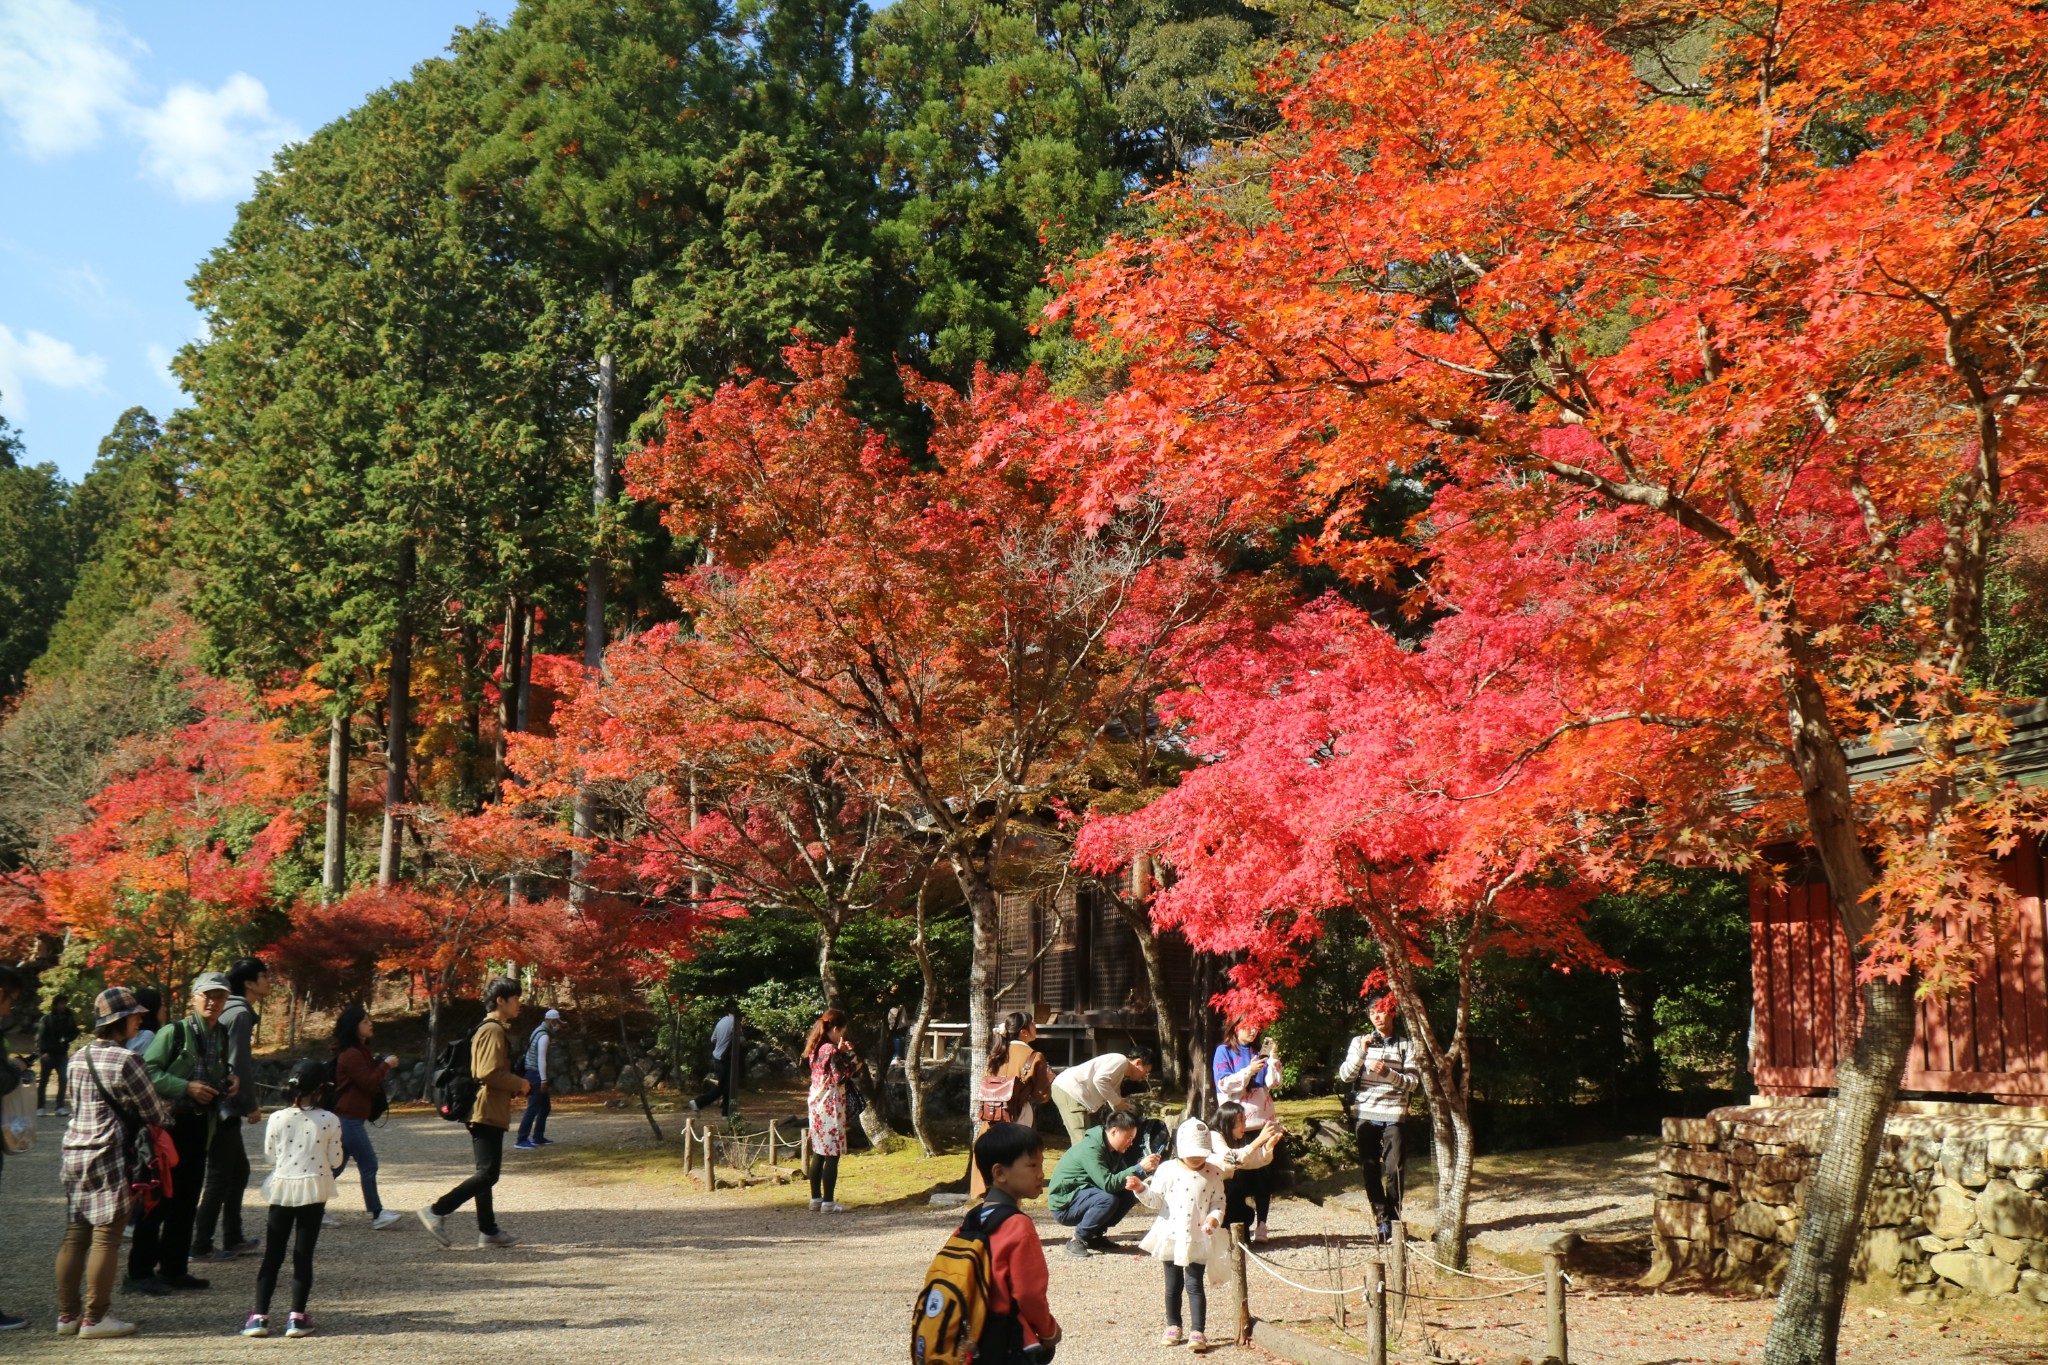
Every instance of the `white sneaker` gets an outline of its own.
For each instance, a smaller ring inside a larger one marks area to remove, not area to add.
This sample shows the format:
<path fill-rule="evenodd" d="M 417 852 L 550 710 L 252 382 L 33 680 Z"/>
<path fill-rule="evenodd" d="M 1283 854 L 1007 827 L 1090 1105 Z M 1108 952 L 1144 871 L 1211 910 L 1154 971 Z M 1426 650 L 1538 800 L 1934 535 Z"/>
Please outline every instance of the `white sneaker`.
<path fill-rule="evenodd" d="M 76 1318 L 65 1318 L 61 1317 L 56 1322 L 55 1331 L 58 1336 L 76 1336 L 80 1329 L 80 1320 Z"/>
<path fill-rule="evenodd" d="M 375 1216 L 370 1224 L 371 1230 L 383 1230 L 403 1220 L 401 1214 L 387 1208 Z"/>
<path fill-rule="evenodd" d="M 1256 1224 L 1251 1240 L 1255 1244 L 1265 1244 L 1268 1240 L 1268 1232 L 1267 1225 L 1263 1220 Z"/>
<path fill-rule="evenodd" d="M 81 1324 L 76 1334 L 81 1339 L 97 1339 L 123 1337 L 136 1334 L 137 1328 L 135 1324 L 111 1317 L 99 1321 Z"/>
<path fill-rule="evenodd" d="M 824 1207 L 824 1203 L 821 1199 L 815 1198 L 809 1199 L 809 1211 L 814 1212 L 819 1212 Z"/>
<path fill-rule="evenodd" d="M 330 1213 L 323 1213 L 320 1224 L 324 1227 L 335 1228 L 341 1226 L 340 1220 Z"/>
<path fill-rule="evenodd" d="M 516 1236 L 502 1230 L 491 1233 L 479 1233 L 478 1242 L 479 1249 L 494 1247 L 507 1247 L 516 1244 L 518 1240 Z"/>
<path fill-rule="evenodd" d="M 417 1211 L 417 1218 L 443 1248 L 451 1247 L 452 1243 L 446 1228 L 446 1217 L 435 1213 L 430 1205 Z"/>
<path fill-rule="evenodd" d="M 824 1205 L 824 1211 L 830 1213 L 843 1213 L 850 1212 L 849 1207 L 836 1202 L 832 1202 Z"/>
<path fill-rule="evenodd" d="M 35 1112 L 37 1117 L 48 1117 L 48 1111 L 43 1107 L 38 1107 Z"/>

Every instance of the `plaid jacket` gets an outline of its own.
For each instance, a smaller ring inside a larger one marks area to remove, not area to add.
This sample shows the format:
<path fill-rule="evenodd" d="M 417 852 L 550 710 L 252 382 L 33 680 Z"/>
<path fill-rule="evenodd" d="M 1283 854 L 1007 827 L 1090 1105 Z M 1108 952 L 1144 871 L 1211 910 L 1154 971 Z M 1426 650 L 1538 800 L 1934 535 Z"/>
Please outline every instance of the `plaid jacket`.
<path fill-rule="evenodd" d="M 140 1058 L 119 1045 L 94 1042 L 71 1055 L 68 1076 L 71 1112 L 62 1144 L 62 1174 L 69 1220 L 104 1225 L 126 1220 L 131 1198 L 129 1183 L 130 1131 L 127 1122 L 110 1107 L 92 1078 L 94 1070 L 124 1114 L 154 1124 L 170 1124 L 172 1111 L 153 1086 Z"/>

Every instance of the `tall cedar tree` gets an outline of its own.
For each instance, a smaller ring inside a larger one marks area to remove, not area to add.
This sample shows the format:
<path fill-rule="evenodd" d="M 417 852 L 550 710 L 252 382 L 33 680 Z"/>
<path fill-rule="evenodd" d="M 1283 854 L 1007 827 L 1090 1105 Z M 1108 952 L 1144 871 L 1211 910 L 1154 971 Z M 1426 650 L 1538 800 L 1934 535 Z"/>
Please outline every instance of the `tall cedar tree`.
<path fill-rule="evenodd" d="M 1715 740 L 1721 763 L 1635 767 L 1669 850 L 1795 835 L 1810 842 L 1861 977 L 1859 1033 L 1840 1061 L 1825 1146 L 1766 1350 L 1771 1365 L 1830 1361 L 1882 1130 L 1912 1041 L 1915 995 L 1967 981 L 1989 923 L 2012 903 L 1994 857 L 2043 828 L 2037 809 L 1994 772 L 2006 700 L 1969 686 L 1985 640 L 1984 583 L 2003 533 L 2041 516 L 2048 462 L 2037 433 L 2048 221 L 2038 214 L 2048 125 L 2037 89 L 2048 64 L 2048 16 L 2028 4 L 1801 3 L 1694 6 L 1714 44 L 1704 64 L 1632 58 L 1589 27 L 1550 28 L 1492 15 L 1408 17 L 1341 52 L 1290 95 L 1259 210 L 1183 195 L 1158 238 L 1126 243 L 1089 272 L 1071 306 L 1136 364 L 1119 411 L 1129 459 L 1206 496 L 1221 483 L 1280 508 L 1325 513 L 1324 556 L 1350 573 L 1379 574 L 1406 551 L 1357 535 L 1357 515 L 1388 477 L 1430 468 L 1451 481 L 1418 529 L 1443 564 L 1488 563 L 1510 542 L 1603 514 L 1612 536 L 1569 552 L 1597 593 L 1602 623 L 1583 664 L 1635 686 L 1628 706 L 1575 718 L 1554 740 L 1566 747 L 1609 725 L 1680 729 Z M 1920 761 L 1851 791 L 1846 748 L 1909 724 Z M 1619 26 L 1667 11 L 1624 3 Z M 1754 797 L 1740 810 L 1714 798 L 1740 786 Z"/>
<path fill-rule="evenodd" d="M 42 653 L 51 630 L 71 591 L 76 561 L 75 535 L 69 508 L 69 490 L 53 464 L 23 465 L 24 448 L 17 432 L 0 417 L 0 700 L 19 692 L 31 663 Z"/>

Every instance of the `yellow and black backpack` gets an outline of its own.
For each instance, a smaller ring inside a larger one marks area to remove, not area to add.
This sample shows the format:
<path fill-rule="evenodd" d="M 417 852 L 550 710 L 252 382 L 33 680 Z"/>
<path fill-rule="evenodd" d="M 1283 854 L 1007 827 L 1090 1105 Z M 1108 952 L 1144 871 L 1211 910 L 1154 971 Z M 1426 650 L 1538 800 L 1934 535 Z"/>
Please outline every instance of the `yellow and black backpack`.
<path fill-rule="evenodd" d="M 1021 1211 L 1011 1205 L 984 1203 L 971 1208 L 932 1261 L 924 1286 L 913 1308 L 910 1359 L 913 1365 L 1003 1365 L 1022 1358 L 1023 1340 L 1021 1322 L 1014 1314 L 998 1314 L 993 1311 L 992 1253 L 989 1241 L 999 1225 Z"/>

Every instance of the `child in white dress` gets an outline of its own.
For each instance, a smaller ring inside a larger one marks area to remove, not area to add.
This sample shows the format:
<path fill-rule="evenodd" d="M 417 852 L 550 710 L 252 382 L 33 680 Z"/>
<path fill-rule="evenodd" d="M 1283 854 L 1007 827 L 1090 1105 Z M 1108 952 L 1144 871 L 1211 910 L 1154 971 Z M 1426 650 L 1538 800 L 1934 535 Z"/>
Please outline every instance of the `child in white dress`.
<path fill-rule="evenodd" d="M 1167 1324 L 1162 1339 L 1163 1345 L 1179 1345 L 1182 1339 L 1181 1299 L 1185 1290 L 1188 1313 L 1187 1343 L 1198 1353 L 1207 1349 L 1205 1272 L 1223 1219 L 1225 1200 L 1225 1170 L 1215 1162 L 1226 1150 L 1199 1119 L 1188 1119 L 1177 1129 L 1175 1147 L 1177 1160 L 1162 1163 L 1147 1182 L 1131 1176 L 1126 1183 L 1143 1205 L 1158 1212 L 1140 1247 L 1162 1261 L 1165 1274 Z"/>
<path fill-rule="evenodd" d="M 292 1308 L 284 1335 L 295 1339 L 312 1334 L 307 1308 L 312 1282 L 312 1262 L 326 1205 L 337 1193 L 335 1174 L 344 1161 L 339 1119 L 327 1109 L 332 1087 L 327 1065 L 309 1058 L 295 1065 L 285 1081 L 285 1106 L 270 1114 L 265 1133 L 265 1151 L 274 1167 L 261 1188 L 270 1205 L 263 1257 L 258 1275 L 255 1307 L 240 1335 L 251 1337 L 269 1337 L 269 1311 L 287 1246 L 293 1247 Z"/>

